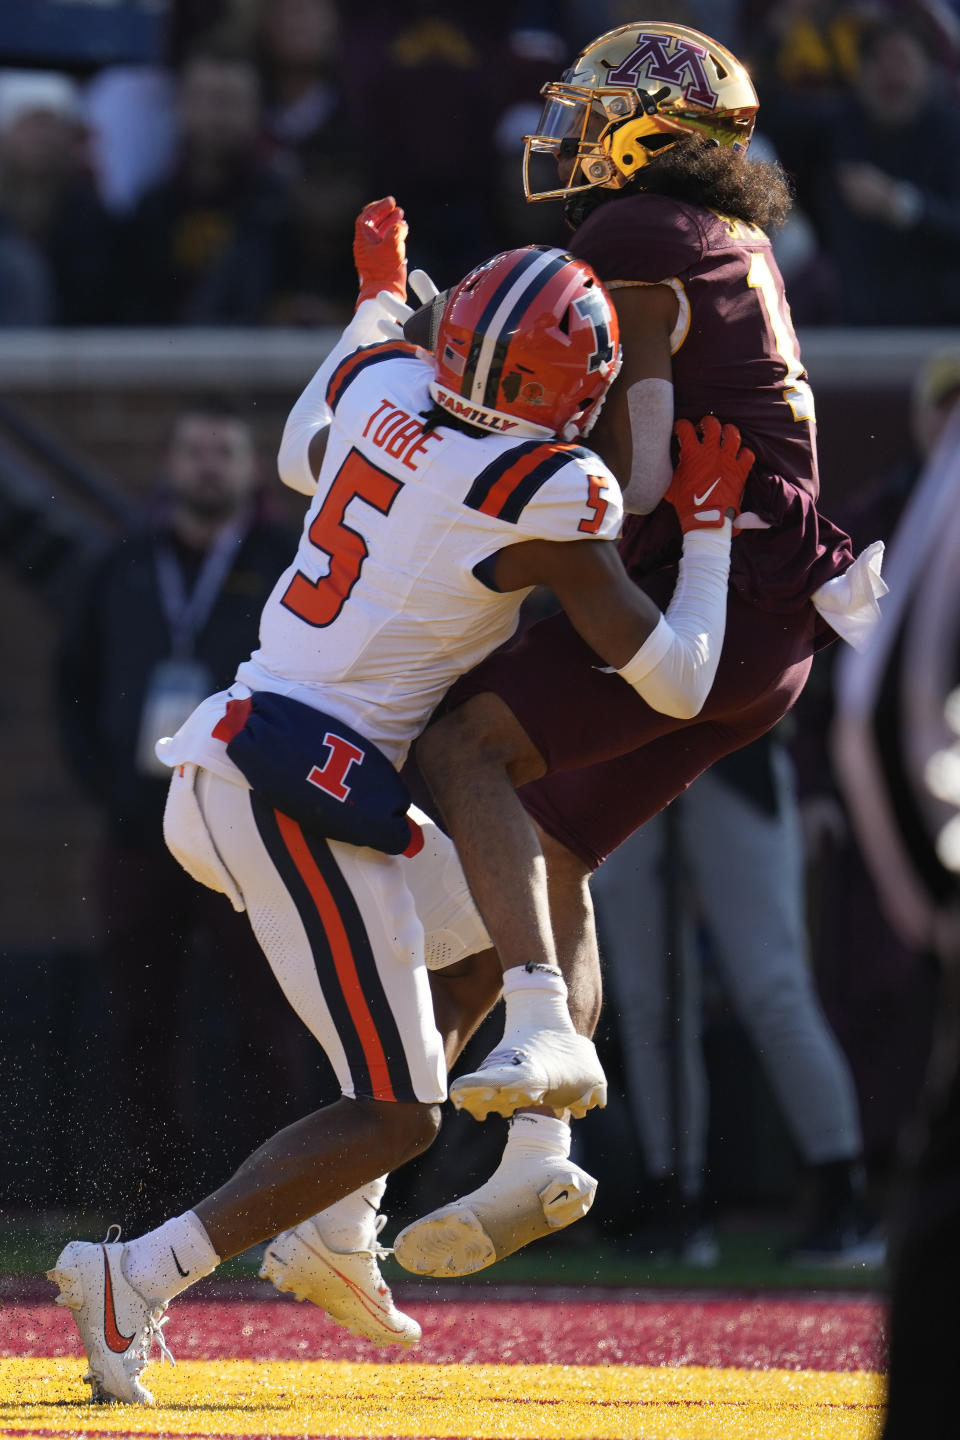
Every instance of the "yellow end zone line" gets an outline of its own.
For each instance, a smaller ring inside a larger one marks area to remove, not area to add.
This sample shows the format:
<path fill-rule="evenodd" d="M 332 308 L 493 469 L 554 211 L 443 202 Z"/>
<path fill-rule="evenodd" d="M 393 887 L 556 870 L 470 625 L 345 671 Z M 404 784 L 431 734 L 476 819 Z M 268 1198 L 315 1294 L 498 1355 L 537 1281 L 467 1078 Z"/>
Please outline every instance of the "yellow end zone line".
<path fill-rule="evenodd" d="M 705 1367 L 428 1365 L 325 1362 L 184 1361 L 175 1367 L 150 1365 L 144 1378 L 157 1397 L 157 1409 L 88 1405 L 83 1362 L 74 1359 L 0 1358 L 0 1435 L 15 1437 L 165 1437 L 385 1437 L 468 1437 L 472 1440 L 509 1440 L 513 1437 L 565 1440 L 717 1440 L 850 1440 L 876 1440 L 881 1426 L 885 1383 L 880 1375 L 861 1372 L 714 1369 Z"/>

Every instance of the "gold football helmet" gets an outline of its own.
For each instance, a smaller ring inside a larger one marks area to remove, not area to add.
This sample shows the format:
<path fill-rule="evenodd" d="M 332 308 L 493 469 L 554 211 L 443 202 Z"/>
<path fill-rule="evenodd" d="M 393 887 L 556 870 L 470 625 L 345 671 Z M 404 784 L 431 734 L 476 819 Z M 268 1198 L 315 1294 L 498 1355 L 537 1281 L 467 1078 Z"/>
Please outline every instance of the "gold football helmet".
<path fill-rule="evenodd" d="M 546 99 L 536 135 L 524 136 L 524 192 L 530 201 L 562 198 L 599 187 L 621 189 L 650 159 L 688 134 L 699 135 L 719 146 L 747 149 L 758 106 L 755 90 L 744 66 L 726 48 L 687 26 L 640 21 L 610 30 L 586 47 L 558 82 L 548 82 L 541 92 Z M 531 171 L 539 155 L 552 157 L 552 188 L 540 188 Z M 559 164 L 561 185 L 554 178 Z"/>

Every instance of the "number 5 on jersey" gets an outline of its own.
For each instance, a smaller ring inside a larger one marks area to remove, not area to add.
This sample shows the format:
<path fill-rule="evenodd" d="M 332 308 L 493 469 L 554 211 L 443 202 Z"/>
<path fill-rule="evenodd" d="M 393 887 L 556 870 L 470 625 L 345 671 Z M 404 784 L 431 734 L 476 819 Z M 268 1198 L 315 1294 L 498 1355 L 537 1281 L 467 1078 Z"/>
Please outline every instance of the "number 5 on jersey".
<path fill-rule="evenodd" d="M 351 450 L 332 481 L 325 500 L 310 526 L 308 536 L 310 542 L 329 557 L 329 573 L 314 582 L 298 570 L 284 593 L 281 603 L 308 624 L 318 628 L 329 626 L 337 617 L 357 581 L 369 550 L 362 535 L 344 523 L 345 510 L 352 500 L 360 499 L 384 515 L 388 514 L 403 483 L 376 467 L 355 450 Z"/>

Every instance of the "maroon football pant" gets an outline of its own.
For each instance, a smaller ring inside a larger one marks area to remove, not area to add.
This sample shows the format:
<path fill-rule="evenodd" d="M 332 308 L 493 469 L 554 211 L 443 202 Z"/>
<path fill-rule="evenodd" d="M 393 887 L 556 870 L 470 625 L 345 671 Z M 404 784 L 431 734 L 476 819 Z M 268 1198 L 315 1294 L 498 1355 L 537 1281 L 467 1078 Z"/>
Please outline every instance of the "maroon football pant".
<path fill-rule="evenodd" d="M 771 614 L 745 602 L 730 590 L 725 639 L 716 679 L 702 711 L 692 720 L 680 720 L 655 711 L 616 673 L 603 673 L 603 662 L 580 638 L 564 614 L 557 614 L 530 627 L 515 643 L 485 660 L 454 687 L 448 704 L 455 706 L 478 692 L 493 692 L 509 707 L 547 763 L 547 776 L 518 791 L 526 808 L 542 828 L 594 869 L 637 828 L 657 813 L 717 759 L 757 738 L 775 724 L 795 702 L 809 673 L 819 622 L 811 604 L 786 614 Z M 643 588 L 664 608 L 676 582 L 672 569 L 646 579 Z"/>

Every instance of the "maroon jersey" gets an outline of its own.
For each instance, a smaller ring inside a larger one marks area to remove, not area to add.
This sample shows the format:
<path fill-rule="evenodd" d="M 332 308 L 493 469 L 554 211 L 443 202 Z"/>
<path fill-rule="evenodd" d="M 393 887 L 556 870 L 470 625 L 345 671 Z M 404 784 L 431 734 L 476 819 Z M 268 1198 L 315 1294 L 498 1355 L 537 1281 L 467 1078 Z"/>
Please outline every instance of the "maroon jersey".
<path fill-rule="evenodd" d="M 847 536 L 817 513 L 818 483 L 814 404 L 769 238 L 755 226 L 692 204 L 653 194 L 636 194 L 599 205 L 576 232 L 569 250 L 589 263 L 612 288 L 620 282 L 670 285 L 678 297 L 679 315 L 671 342 L 676 415 L 695 420 L 710 412 L 735 425 L 757 458 L 742 504 L 774 528 L 739 533 L 732 549 L 731 584 L 747 598 L 769 610 L 791 609 L 807 600 L 813 589 L 847 568 L 853 559 Z M 636 579 L 680 558 L 681 534 L 674 509 L 663 501 L 649 517 L 627 516 L 620 550 L 631 573 Z"/>

